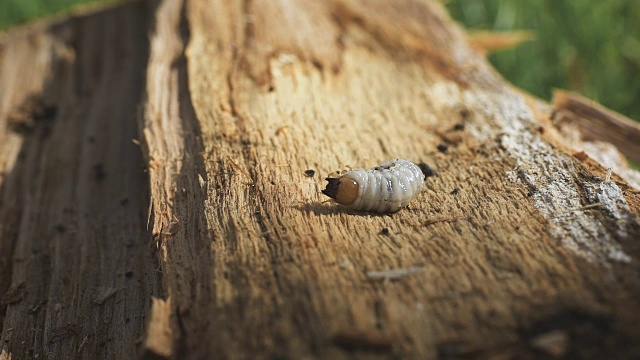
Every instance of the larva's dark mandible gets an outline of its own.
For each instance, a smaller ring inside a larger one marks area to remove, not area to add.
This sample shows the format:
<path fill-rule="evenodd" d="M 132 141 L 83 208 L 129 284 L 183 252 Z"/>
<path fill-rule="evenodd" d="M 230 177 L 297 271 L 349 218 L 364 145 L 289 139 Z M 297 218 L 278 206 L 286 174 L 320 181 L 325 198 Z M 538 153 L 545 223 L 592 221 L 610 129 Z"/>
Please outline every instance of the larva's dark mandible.
<path fill-rule="evenodd" d="M 379 166 L 368 170 L 362 169 L 351 170 L 336 178 L 326 178 L 328 184 L 322 192 L 333 199 L 337 203 L 351 209 L 382 213 L 394 212 L 408 205 L 412 198 L 422 190 L 425 178 L 425 174 L 421 167 L 410 161 L 402 159 L 394 159 L 383 163 Z"/>

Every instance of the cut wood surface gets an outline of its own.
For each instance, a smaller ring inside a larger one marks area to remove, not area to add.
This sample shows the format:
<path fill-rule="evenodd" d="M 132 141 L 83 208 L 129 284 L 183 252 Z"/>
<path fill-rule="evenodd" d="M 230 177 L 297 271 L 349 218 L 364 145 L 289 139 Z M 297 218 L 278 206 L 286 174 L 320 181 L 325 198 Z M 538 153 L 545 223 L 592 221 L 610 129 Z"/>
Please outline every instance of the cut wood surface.
<path fill-rule="evenodd" d="M 436 1 L 291 1 L 163 0 L 136 2 L 91 14 L 9 30 L 0 37 L 0 280 L 1 359 L 144 358 L 189 359 L 226 358 L 416 358 L 635 358 L 640 356 L 640 192 L 587 157 L 580 156 L 553 126 L 551 106 L 511 88 L 465 40 L 465 36 Z M 347 165 L 367 168 L 396 157 L 427 163 L 437 172 L 407 208 L 388 216 L 349 211 L 326 201 L 323 177 Z"/>

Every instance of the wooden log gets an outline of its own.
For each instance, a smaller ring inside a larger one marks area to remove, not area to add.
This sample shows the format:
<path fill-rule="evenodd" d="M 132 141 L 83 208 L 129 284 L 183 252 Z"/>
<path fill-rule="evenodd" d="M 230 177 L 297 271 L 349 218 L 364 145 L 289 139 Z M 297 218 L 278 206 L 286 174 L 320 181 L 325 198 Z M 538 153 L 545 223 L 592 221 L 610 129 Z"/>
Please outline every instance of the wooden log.
<path fill-rule="evenodd" d="M 158 0 L 134 3 L 57 22 L 12 30 L 0 41 L 0 251 L 0 292 L 3 300 L 2 359 L 36 358 L 176 358 L 352 358 L 567 357 L 632 358 L 640 354 L 640 264 L 640 192 L 620 179 L 606 180 L 605 168 L 578 158 L 551 124 L 551 107 L 511 88 L 467 43 L 463 34 L 435 1 L 287 1 Z M 387 216 L 348 211 L 325 201 L 323 176 L 344 166 L 371 167 L 396 156 L 427 163 L 437 172 L 408 208 Z"/>
<path fill-rule="evenodd" d="M 148 52 L 147 31 L 152 13 L 149 4 L 133 3 L 126 6 L 52 23 L 40 23 L 4 32 L 0 41 L 0 256 L 0 296 L 3 300 L 0 309 L 2 359 L 131 358 L 136 352 L 148 319 L 152 296 L 162 296 L 157 261 L 149 245 L 151 234 L 147 229 L 149 196 L 148 180 L 139 146 L 131 142 L 138 137 L 137 112 L 143 93 Z"/>

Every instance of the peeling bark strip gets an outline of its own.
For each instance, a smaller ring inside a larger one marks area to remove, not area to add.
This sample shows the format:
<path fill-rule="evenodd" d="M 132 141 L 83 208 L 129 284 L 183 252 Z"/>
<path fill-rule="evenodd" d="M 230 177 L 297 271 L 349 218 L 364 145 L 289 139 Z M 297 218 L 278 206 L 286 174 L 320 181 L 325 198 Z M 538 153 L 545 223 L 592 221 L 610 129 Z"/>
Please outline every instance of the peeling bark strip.
<path fill-rule="evenodd" d="M 576 124 L 585 135 L 587 140 L 601 140 L 609 142 L 616 146 L 627 156 L 637 162 L 640 162 L 640 124 L 615 112 L 605 108 L 591 100 L 578 95 L 562 91 L 555 91 L 553 97 L 554 108 L 556 112 L 557 121 L 564 121 L 568 120 Z"/>
<path fill-rule="evenodd" d="M 637 190 L 615 177 L 606 182 L 604 168 L 590 173 L 549 124 L 551 108 L 514 91 L 465 43 L 465 38 L 436 1 L 159 0 L 136 3 L 50 25 L 17 30 L 0 41 L 0 285 L 2 359 L 33 358 L 192 358 L 345 358 L 379 356 L 402 358 L 535 357 L 541 353 L 571 357 L 640 357 L 640 252 Z M 351 163 L 369 167 L 396 156 L 430 164 L 435 172 L 409 207 L 388 217 L 348 212 L 322 201 L 323 176 Z M 320 176 L 306 177 L 306 169 L 314 169 Z"/>

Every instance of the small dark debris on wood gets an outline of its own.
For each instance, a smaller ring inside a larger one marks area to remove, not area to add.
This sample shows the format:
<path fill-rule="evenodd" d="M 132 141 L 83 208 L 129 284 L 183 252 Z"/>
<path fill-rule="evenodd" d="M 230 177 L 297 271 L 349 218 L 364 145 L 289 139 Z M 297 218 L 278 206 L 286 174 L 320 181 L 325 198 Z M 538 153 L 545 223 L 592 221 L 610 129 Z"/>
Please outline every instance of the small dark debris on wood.
<path fill-rule="evenodd" d="M 458 123 L 454 125 L 453 129 L 456 131 L 460 131 L 464 130 L 465 127 L 464 123 Z"/>
<path fill-rule="evenodd" d="M 104 165 L 102 164 L 95 164 L 93 167 L 93 172 L 94 178 L 96 181 L 97 182 L 101 182 L 106 176 L 106 172 L 104 169 Z"/>
<path fill-rule="evenodd" d="M 425 178 L 427 178 L 435 175 L 435 172 L 428 164 L 424 163 L 419 163 L 418 166 L 422 172 L 425 176 Z"/>
<path fill-rule="evenodd" d="M 389 229 L 385 227 L 386 228 L 383 228 L 380 232 L 381 235 L 385 235 L 386 236 L 390 234 L 390 230 Z"/>
<path fill-rule="evenodd" d="M 17 285 L 12 286 L 8 289 L 0 301 L 0 305 L 7 305 L 16 303 L 21 301 L 24 297 L 26 293 L 26 282 L 22 282 Z"/>
<path fill-rule="evenodd" d="M 133 271 L 128 271 L 125 273 L 125 277 L 127 278 L 131 278 L 133 275 Z"/>
<path fill-rule="evenodd" d="M 446 143 L 442 143 L 438 145 L 437 148 L 438 151 L 443 153 L 447 151 L 449 147 Z"/>
<path fill-rule="evenodd" d="M 374 331 L 353 328 L 341 331 L 335 334 L 332 338 L 332 342 L 337 346 L 348 351 L 354 351 L 358 350 L 362 351 L 383 352 L 388 352 L 392 350 L 394 340 L 390 335 L 384 334 Z"/>
<path fill-rule="evenodd" d="M 308 169 L 304 171 L 305 175 L 305 176 L 309 177 L 313 177 L 315 175 L 315 171 L 311 169 Z"/>
<path fill-rule="evenodd" d="M 460 190 L 460 189 L 456 187 L 456 188 L 453 189 L 450 194 L 452 195 L 456 195 L 459 194 Z"/>
<path fill-rule="evenodd" d="M 121 205 L 124 206 L 128 205 L 129 201 L 130 200 L 126 197 L 125 197 L 121 199 L 120 202 Z"/>
<path fill-rule="evenodd" d="M 58 224 L 54 226 L 55 231 L 59 234 L 61 234 L 65 233 L 67 229 L 66 228 L 63 224 Z"/>

